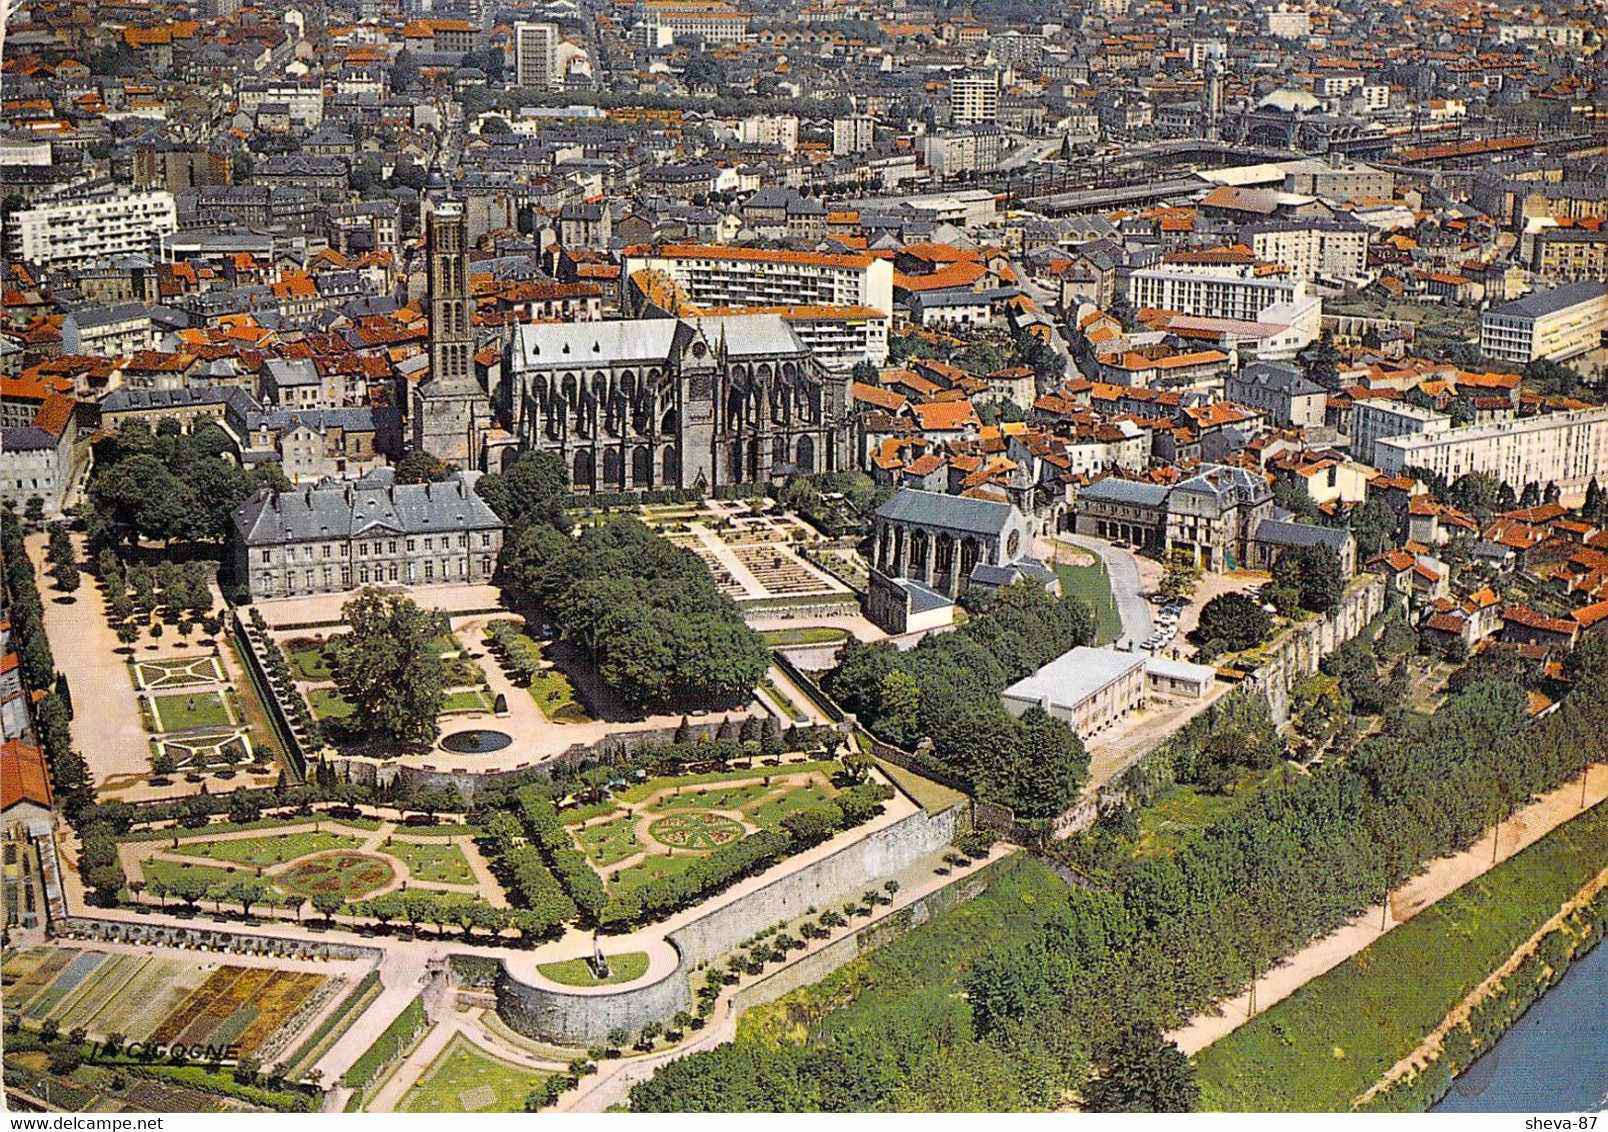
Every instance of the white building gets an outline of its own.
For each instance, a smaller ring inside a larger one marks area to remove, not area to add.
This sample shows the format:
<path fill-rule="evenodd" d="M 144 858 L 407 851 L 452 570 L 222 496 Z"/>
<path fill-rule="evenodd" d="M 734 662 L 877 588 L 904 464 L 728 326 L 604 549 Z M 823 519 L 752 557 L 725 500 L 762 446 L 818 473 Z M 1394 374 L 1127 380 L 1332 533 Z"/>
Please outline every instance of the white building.
<path fill-rule="evenodd" d="M 1527 484 L 1554 484 L 1563 491 L 1580 488 L 1608 468 L 1608 407 L 1453 428 L 1430 435 L 1403 436 L 1378 441 L 1376 465 L 1387 474 L 1395 475 L 1407 468 L 1424 468 L 1452 481 L 1465 474 L 1479 473 L 1498 477 L 1517 491 Z"/>
<path fill-rule="evenodd" d="M 738 135 L 743 144 L 775 146 L 786 152 L 792 153 L 797 149 L 798 117 L 790 114 L 774 115 L 752 115 L 741 120 Z"/>
<path fill-rule="evenodd" d="M 729 44 L 744 42 L 749 36 L 749 14 L 721 0 L 643 0 L 637 7 L 637 41 L 650 48 L 668 46 L 679 36 L 699 36 L 706 44 Z"/>
<path fill-rule="evenodd" d="M 875 118 L 868 115 L 854 115 L 833 119 L 833 156 L 841 156 L 861 153 L 873 148 L 875 140 Z"/>
<path fill-rule="evenodd" d="M 956 126 L 998 121 L 1000 87 L 998 73 L 993 71 L 958 72 L 950 77 L 951 120 Z"/>
<path fill-rule="evenodd" d="M 1293 304 L 1306 297 L 1304 280 L 1288 276 L 1259 276 L 1249 271 L 1217 268 L 1195 269 L 1181 265 L 1168 265 L 1134 271 L 1128 278 L 1128 298 L 1134 309 L 1149 308 L 1176 311 L 1200 317 L 1232 319 L 1253 322 L 1269 307 Z"/>
<path fill-rule="evenodd" d="M 90 201 L 42 206 L 13 213 L 6 239 L 10 257 L 43 266 L 74 266 L 120 254 L 155 254 L 162 238 L 178 230 L 174 197 L 166 191 L 126 193 Z"/>
<path fill-rule="evenodd" d="M 692 302 L 703 307 L 828 306 L 871 308 L 887 316 L 893 312 L 892 262 L 863 253 L 833 254 L 705 245 L 639 245 L 625 250 L 621 277 L 628 279 L 643 269 L 660 272 L 672 279 Z"/>
<path fill-rule="evenodd" d="M 1002 707 L 1017 718 L 1035 706 L 1066 723 L 1083 739 L 1116 724 L 1125 714 L 1144 707 L 1150 694 L 1197 699 L 1209 694 L 1216 673 L 1207 666 L 1107 648 L 1076 647 L 1001 692 Z"/>
<path fill-rule="evenodd" d="M 1310 14 L 1304 9 L 1289 7 L 1281 3 L 1278 8 L 1265 13 L 1265 24 L 1267 34 L 1272 37 L 1289 39 L 1310 37 L 1312 26 Z"/>
<path fill-rule="evenodd" d="M 1366 275 L 1370 228 L 1353 222 L 1320 220 L 1296 220 L 1253 225 L 1245 231 L 1257 259 L 1284 265 L 1297 277 L 1310 282 L 1322 278 L 1357 278 Z"/>
<path fill-rule="evenodd" d="M 521 21 L 515 24 L 515 69 L 517 86 L 538 89 L 552 89 L 558 87 L 561 79 L 557 59 L 558 28 L 553 24 Z"/>
<path fill-rule="evenodd" d="M 949 177 L 966 172 L 991 172 L 998 167 L 1003 141 L 1002 134 L 997 126 L 979 125 L 964 129 L 924 134 L 919 140 L 923 161 L 936 176 Z"/>
<path fill-rule="evenodd" d="M 237 94 L 238 110 L 255 118 L 260 108 L 266 104 L 285 106 L 292 125 L 305 128 L 315 126 L 322 121 L 324 92 L 321 85 L 304 86 L 294 81 L 272 81 L 244 83 Z"/>
<path fill-rule="evenodd" d="M 1368 464 L 1375 463 L 1377 444 L 1386 439 L 1426 435 L 1432 436 L 1447 433 L 1452 427 L 1450 416 L 1436 410 L 1400 401 L 1360 401 L 1352 408 L 1350 441 L 1352 457 Z"/>
<path fill-rule="evenodd" d="M 1492 359 L 1525 364 L 1537 359 L 1565 360 L 1599 347 L 1608 328 L 1608 284 L 1588 279 L 1545 292 L 1539 292 L 1484 312 L 1481 319 L 1481 351 Z"/>

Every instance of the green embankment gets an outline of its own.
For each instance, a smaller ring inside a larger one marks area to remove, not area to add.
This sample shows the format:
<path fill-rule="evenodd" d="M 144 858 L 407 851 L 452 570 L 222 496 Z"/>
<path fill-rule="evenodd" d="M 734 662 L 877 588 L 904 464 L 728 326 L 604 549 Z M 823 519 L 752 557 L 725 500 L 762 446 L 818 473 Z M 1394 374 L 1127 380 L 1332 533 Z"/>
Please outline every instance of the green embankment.
<path fill-rule="evenodd" d="M 1441 1023 L 1447 1014 L 1608 863 L 1608 809 L 1599 805 L 1385 935 L 1380 940 L 1196 1056 L 1202 1109 L 1226 1111 L 1345 1111 L 1389 1069 Z"/>

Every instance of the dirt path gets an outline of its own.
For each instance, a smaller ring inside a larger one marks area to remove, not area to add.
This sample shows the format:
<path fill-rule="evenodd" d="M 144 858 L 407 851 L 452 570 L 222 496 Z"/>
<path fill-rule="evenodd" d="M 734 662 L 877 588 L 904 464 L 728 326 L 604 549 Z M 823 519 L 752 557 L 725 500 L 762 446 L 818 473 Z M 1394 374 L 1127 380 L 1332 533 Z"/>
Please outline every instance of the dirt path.
<path fill-rule="evenodd" d="M 1497 831 L 1497 851 L 1493 861 L 1492 836 L 1489 830 L 1470 849 L 1431 861 L 1421 873 L 1390 894 L 1390 916 L 1376 904 L 1282 962 L 1257 982 L 1254 992 L 1259 1013 L 1359 952 L 1402 923 L 1583 812 L 1581 779 L 1577 778 L 1531 803 L 1502 824 Z M 1217 1003 L 1211 1012 L 1199 1014 L 1167 1035 L 1187 1055 L 1192 1055 L 1242 1026 L 1250 1018 L 1250 991 Z M 1608 774 L 1595 766 L 1588 771 L 1586 808 L 1594 807 L 1608 798 Z"/>
<path fill-rule="evenodd" d="M 1534 933 L 1512 953 L 1508 960 L 1493 972 L 1450 1011 L 1439 1025 L 1415 1049 L 1392 1066 L 1373 1086 L 1352 1102 L 1354 1108 L 1364 1104 L 1410 1072 L 1427 1067 L 1439 1054 L 1447 1036 L 1467 1019 L 1475 1007 L 1488 998 L 1505 979 L 1514 973 L 1548 935 L 1559 928 L 1570 915 L 1593 900 L 1608 884 L 1608 869 L 1604 869 L 1589 881 Z"/>

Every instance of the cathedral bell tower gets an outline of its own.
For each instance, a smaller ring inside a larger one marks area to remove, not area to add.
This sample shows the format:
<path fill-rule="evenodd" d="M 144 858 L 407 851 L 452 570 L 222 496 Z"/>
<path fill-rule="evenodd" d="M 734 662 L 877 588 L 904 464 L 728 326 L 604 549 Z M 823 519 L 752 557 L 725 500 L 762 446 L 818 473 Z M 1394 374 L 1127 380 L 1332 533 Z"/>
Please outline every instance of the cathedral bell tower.
<path fill-rule="evenodd" d="M 444 192 L 426 201 L 424 214 L 429 312 L 429 373 L 416 387 L 411 408 L 413 447 L 460 469 L 479 468 L 492 415 L 489 398 L 474 374 L 473 301 L 469 289 L 467 223 L 462 203 L 446 199 Z M 433 179 L 444 188 L 445 181 L 437 173 Z"/>

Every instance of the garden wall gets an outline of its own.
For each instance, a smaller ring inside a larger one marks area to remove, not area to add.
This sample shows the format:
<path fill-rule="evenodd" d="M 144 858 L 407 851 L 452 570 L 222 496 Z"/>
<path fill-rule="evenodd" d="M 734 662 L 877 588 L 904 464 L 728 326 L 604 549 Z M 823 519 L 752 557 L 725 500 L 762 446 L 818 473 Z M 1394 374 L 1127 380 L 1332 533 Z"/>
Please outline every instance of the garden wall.
<path fill-rule="evenodd" d="M 193 927 L 76 915 L 67 918 L 56 926 L 57 937 L 183 948 L 196 948 L 236 954 L 279 955 L 297 958 L 366 959 L 378 964 L 385 954 L 380 949 L 334 941 L 313 941 L 264 933 L 234 931 L 206 926 Z"/>
<path fill-rule="evenodd" d="M 1386 607 L 1388 591 L 1384 577 L 1369 573 L 1355 581 L 1348 589 L 1334 613 L 1316 618 L 1296 626 L 1271 643 L 1266 649 L 1267 657 L 1246 681 L 1268 697 L 1273 723 L 1281 726 L 1289 717 L 1289 694 L 1298 681 L 1317 672 L 1321 659 L 1356 637 Z"/>
<path fill-rule="evenodd" d="M 995 863 L 991 863 L 982 869 L 934 891 L 892 914 L 863 927 L 737 991 L 732 998 L 732 1014 L 737 1017 L 749 1009 L 771 1002 L 799 988 L 818 982 L 833 971 L 861 955 L 886 945 L 941 913 L 984 892 L 994 880 Z"/>
<path fill-rule="evenodd" d="M 691 1003 L 690 975 L 694 969 L 733 950 L 740 941 L 778 922 L 804 916 L 809 906 L 825 907 L 860 895 L 879 881 L 943 850 L 965 828 L 970 816 L 966 806 L 955 806 L 935 816 L 919 811 L 804 866 L 779 863 L 776 878 L 751 893 L 732 899 L 668 934 L 680 958 L 675 968 L 660 979 L 638 987 L 600 993 L 522 982 L 504 966 L 496 983 L 499 1015 L 515 1030 L 533 1037 L 583 1044 L 605 1041 L 610 1028 L 640 1029 L 648 1021 L 665 1021 Z M 868 927 L 821 950 L 831 960 L 804 959 L 810 973 L 802 980 L 813 981 L 876 943 L 840 945 L 872 930 Z M 911 916 L 904 931 L 932 915 L 930 909 L 917 913 L 914 904 L 889 919 Z M 957 901 L 982 890 L 978 888 L 952 898 Z M 774 998 L 793 987 L 780 984 Z"/>

